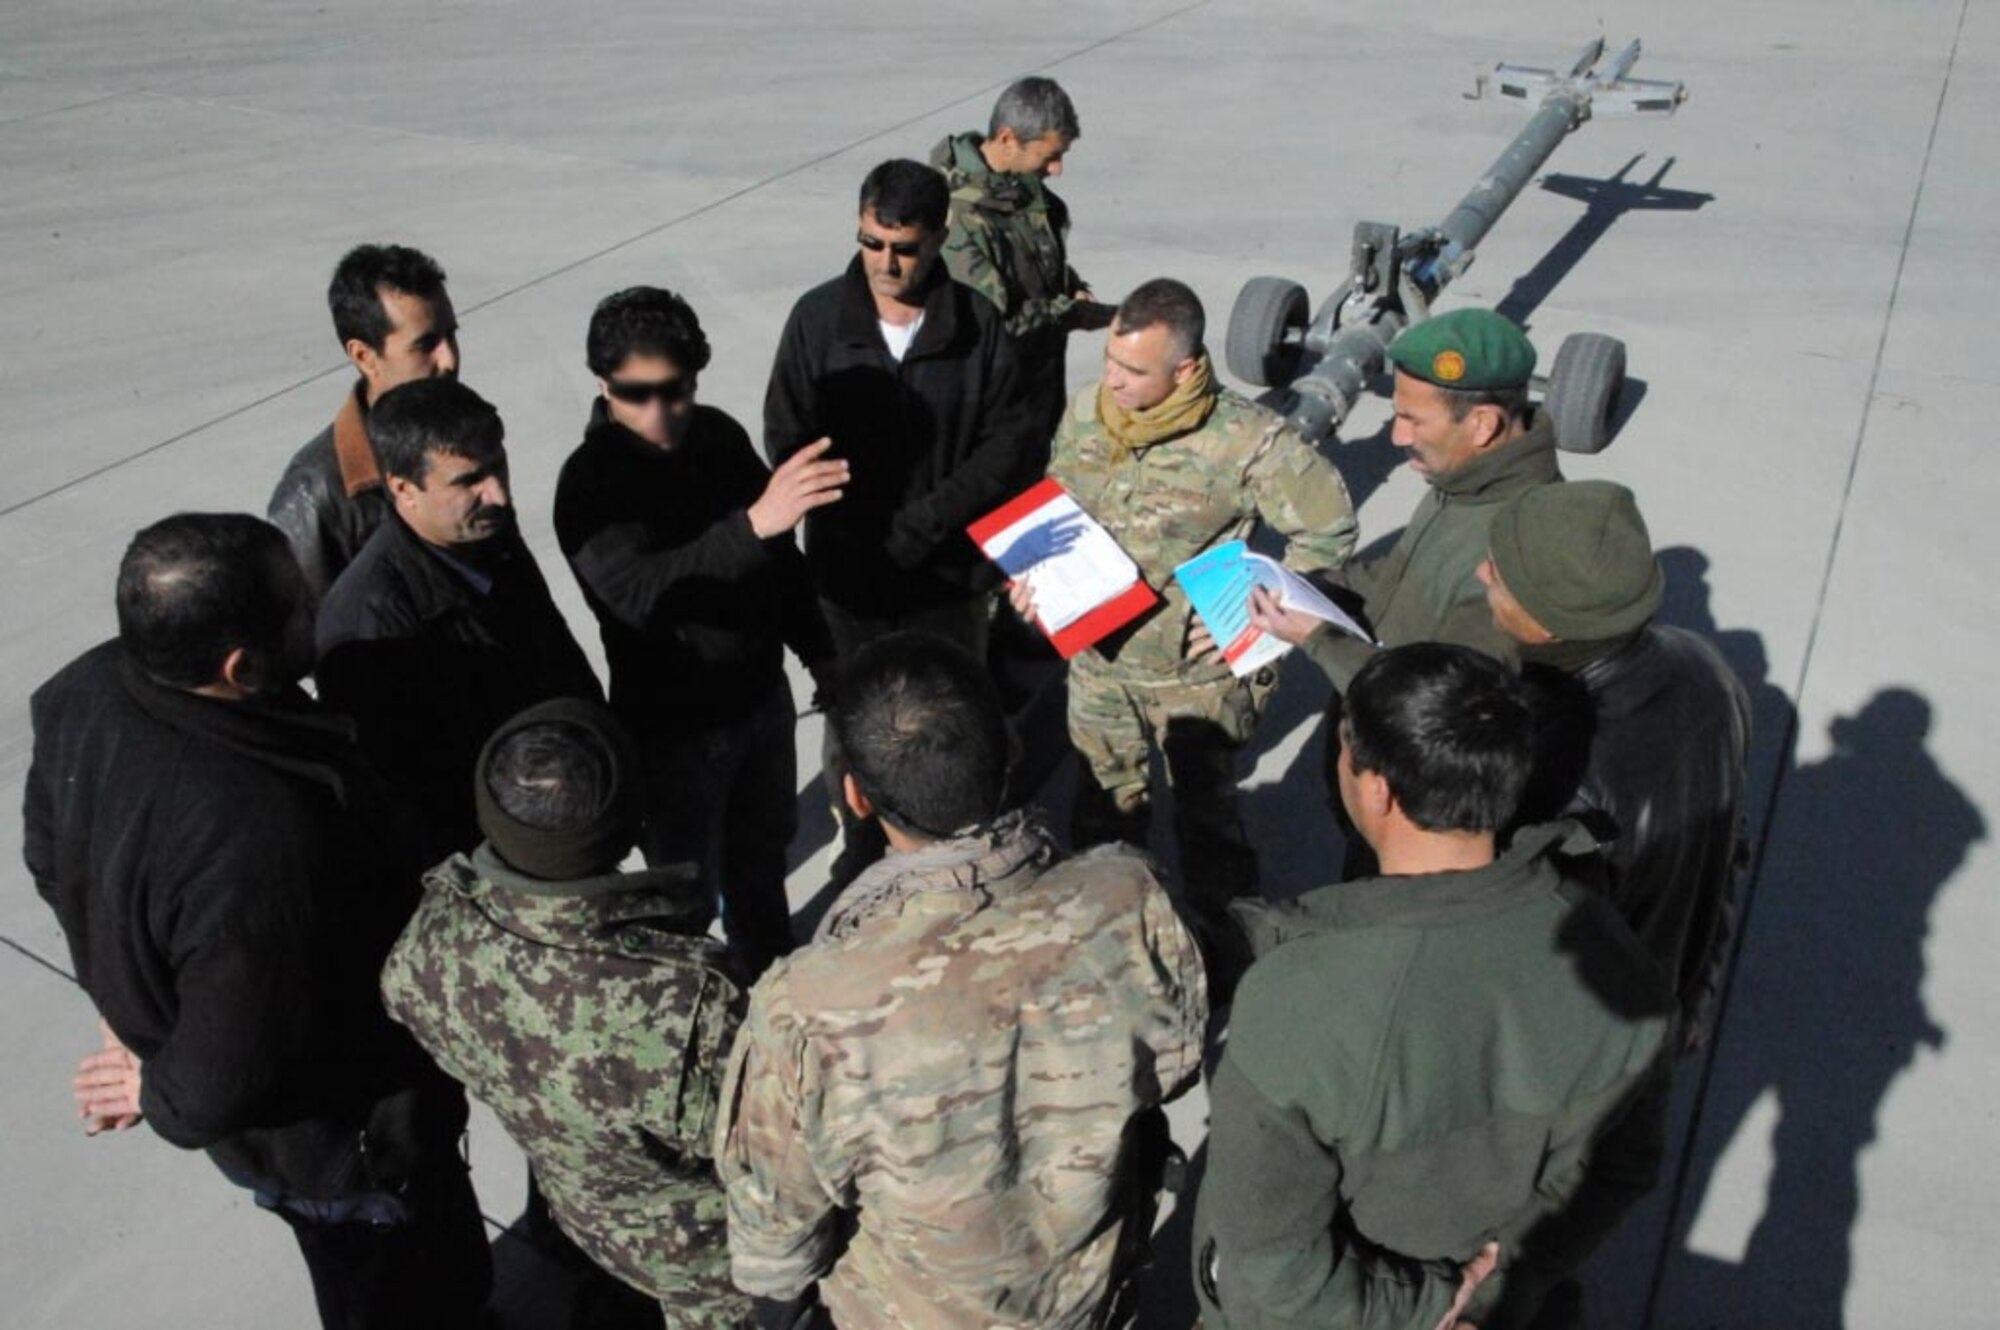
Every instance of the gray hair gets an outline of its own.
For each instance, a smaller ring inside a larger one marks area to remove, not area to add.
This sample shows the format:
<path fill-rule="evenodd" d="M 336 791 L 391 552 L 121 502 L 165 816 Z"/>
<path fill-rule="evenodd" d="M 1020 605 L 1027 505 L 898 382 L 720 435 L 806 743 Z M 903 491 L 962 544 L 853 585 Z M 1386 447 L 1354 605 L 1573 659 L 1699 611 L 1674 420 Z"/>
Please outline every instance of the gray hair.
<path fill-rule="evenodd" d="M 1010 129 L 1023 144 L 1035 142 L 1054 132 L 1068 142 L 1080 137 L 1080 126 L 1075 108 L 1066 92 L 1052 79 L 1036 76 L 1021 79 L 1007 88 L 996 102 L 989 122 L 988 137 L 994 137 L 1004 128 Z"/>

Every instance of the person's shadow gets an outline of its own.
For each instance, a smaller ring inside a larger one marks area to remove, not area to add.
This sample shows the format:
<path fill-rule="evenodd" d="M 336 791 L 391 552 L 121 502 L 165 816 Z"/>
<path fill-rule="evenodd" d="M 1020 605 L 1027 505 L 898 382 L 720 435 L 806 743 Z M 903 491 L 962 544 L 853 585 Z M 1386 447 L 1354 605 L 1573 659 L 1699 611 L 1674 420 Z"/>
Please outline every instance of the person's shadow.
<path fill-rule="evenodd" d="M 1983 816 L 1925 750 L 1933 715 L 1927 700 L 1908 688 L 1878 691 L 1858 712 L 1829 723 L 1830 754 L 1793 770 L 1779 791 L 1758 884 L 1747 904 L 1744 939 L 1669 1236 L 1670 1251 L 1648 1323 L 1654 1325 L 1841 1327 L 1852 1262 L 1850 1236 L 1861 1211 L 1859 1156 L 1875 1138 L 1877 1114 L 1888 1090 L 1922 1047 L 1943 1048 L 1948 1034 L 1932 1019 L 1921 992 L 1932 903 L 1987 831 Z M 1689 1245 L 1724 1152 L 1766 1096 L 1776 1100 L 1777 1118 L 1765 1205 L 1737 1261 L 1694 1250 Z"/>

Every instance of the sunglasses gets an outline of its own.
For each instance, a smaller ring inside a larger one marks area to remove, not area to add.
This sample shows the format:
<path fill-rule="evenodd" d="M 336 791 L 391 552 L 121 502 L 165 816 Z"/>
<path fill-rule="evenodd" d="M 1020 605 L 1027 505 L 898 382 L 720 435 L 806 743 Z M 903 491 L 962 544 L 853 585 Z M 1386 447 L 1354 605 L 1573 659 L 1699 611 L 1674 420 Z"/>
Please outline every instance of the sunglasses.
<path fill-rule="evenodd" d="M 683 400 L 693 391 L 689 380 L 684 377 L 651 382 L 639 382 L 606 380 L 606 389 L 610 396 L 627 405 L 643 405 L 655 400 L 670 404 Z"/>
<path fill-rule="evenodd" d="M 887 249 L 899 259 L 915 259 L 922 253 L 924 242 L 891 242 L 863 233 L 857 233 L 857 242 L 863 249 L 877 253 Z"/>

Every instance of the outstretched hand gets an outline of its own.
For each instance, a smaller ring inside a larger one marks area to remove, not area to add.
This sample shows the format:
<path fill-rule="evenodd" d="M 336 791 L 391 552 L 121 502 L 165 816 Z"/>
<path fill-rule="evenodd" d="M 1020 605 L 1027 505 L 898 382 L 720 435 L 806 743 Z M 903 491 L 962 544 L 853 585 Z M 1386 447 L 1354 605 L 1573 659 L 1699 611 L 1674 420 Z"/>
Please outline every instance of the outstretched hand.
<path fill-rule="evenodd" d="M 849 464 L 843 459 L 821 460 L 832 445 L 831 438 L 822 438 L 797 451 L 774 471 L 761 496 L 748 508 L 748 517 L 754 533 L 760 539 L 768 539 L 792 530 L 812 509 L 840 500 L 849 477 Z"/>

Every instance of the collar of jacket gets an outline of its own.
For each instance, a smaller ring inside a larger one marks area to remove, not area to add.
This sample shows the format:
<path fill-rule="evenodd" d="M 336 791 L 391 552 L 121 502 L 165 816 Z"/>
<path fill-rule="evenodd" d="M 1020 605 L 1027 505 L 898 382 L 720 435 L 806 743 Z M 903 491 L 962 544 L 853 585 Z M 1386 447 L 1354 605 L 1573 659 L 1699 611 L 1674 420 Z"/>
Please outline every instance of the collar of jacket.
<path fill-rule="evenodd" d="M 1476 499 L 1482 503 L 1497 503 L 1533 487 L 1560 479 L 1552 417 L 1545 411 L 1536 410 L 1525 434 L 1445 475 L 1429 481 L 1439 493 L 1454 499 Z"/>
<path fill-rule="evenodd" d="M 385 525 L 392 530 L 390 554 L 404 575 L 412 596 L 412 609 L 420 619 L 430 620 L 467 610 L 485 597 L 449 561 L 409 528 L 399 515 L 392 513 Z M 510 528 L 488 539 L 479 567 L 492 581 L 491 595 L 505 595 L 526 552 L 517 528 Z"/>
<path fill-rule="evenodd" d="M 933 264 L 922 313 L 923 322 L 904 357 L 904 364 L 939 352 L 950 346 L 958 331 L 958 284 L 950 279 L 941 258 Z M 858 252 L 843 275 L 843 295 L 836 326 L 838 337 L 850 345 L 874 347 L 887 356 L 878 325 L 879 317 Z"/>
<path fill-rule="evenodd" d="M 1005 898 L 1040 875 L 1022 870 L 1046 868 L 1057 857 L 1053 837 L 1037 816 L 1025 808 L 1012 811 L 970 833 L 905 853 L 890 853 L 861 874 L 837 899 L 815 933 L 815 940 L 847 936 L 875 917 L 893 911 L 912 895 L 972 891 L 987 899 Z"/>
<path fill-rule="evenodd" d="M 1523 665 L 1540 665 L 1575 677 L 1594 692 L 1607 681 L 1622 673 L 1634 650 L 1646 635 L 1646 624 L 1639 629 L 1614 638 L 1573 641 L 1558 639 L 1545 643 L 1519 644 L 1518 651 Z"/>
<path fill-rule="evenodd" d="M 1579 822 L 1565 819 L 1519 829 L 1506 849 L 1490 864 L 1477 869 L 1416 875 L 1374 877 L 1317 889 L 1286 905 L 1255 907 L 1239 912 L 1259 956 L 1281 942 L 1330 930 L 1376 927 L 1427 927 L 1498 914 L 1551 891 L 1561 876 L 1549 857 L 1556 852 L 1577 856 L 1597 850 L 1601 843 Z"/>
<path fill-rule="evenodd" d="M 427 882 L 470 902 L 497 927 L 537 944 L 568 948 L 621 950 L 619 934 L 635 925 L 696 939 L 704 938 L 713 919 L 713 908 L 692 865 L 671 865 L 628 873 L 619 872 L 569 881 L 547 881 L 519 873 L 501 860 L 486 841 L 469 854 L 456 854 L 426 874 Z"/>
<path fill-rule="evenodd" d="M 351 498 L 369 490 L 383 488 L 384 480 L 366 428 L 366 380 L 357 380 L 332 422 L 333 448 L 344 492 Z"/>
<path fill-rule="evenodd" d="M 359 792 L 358 783 L 366 779 L 352 721 L 325 710 L 294 685 L 271 697 L 234 701 L 211 698 L 163 684 L 149 677 L 121 650 L 119 660 L 120 683 L 138 707 L 155 720 L 179 732 L 202 736 L 266 767 L 326 787 L 345 808 Z"/>
<path fill-rule="evenodd" d="M 932 151 L 929 163 L 945 175 L 949 187 L 962 199 L 985 211 L 1002 214 L 1011 214 L 1032 207 L 1041 192 L 1041 180 L 1028 174 L 994 171 L 986 161 L 981 150 L 985 139 L 975 130 L 942 139 Z"/>

